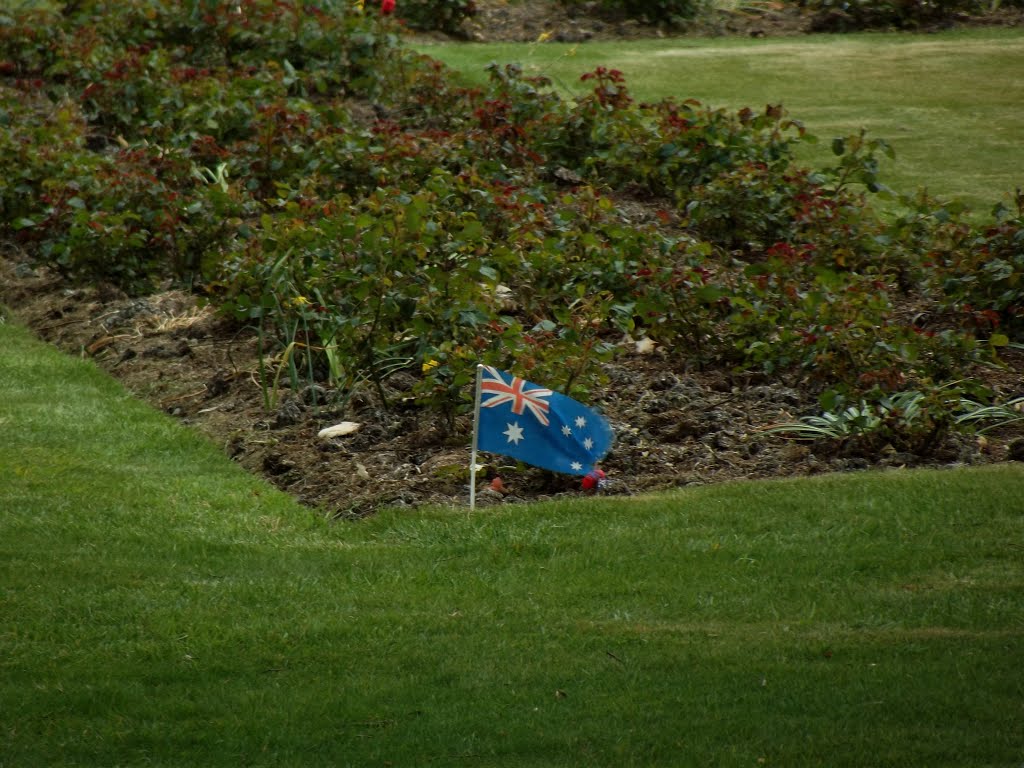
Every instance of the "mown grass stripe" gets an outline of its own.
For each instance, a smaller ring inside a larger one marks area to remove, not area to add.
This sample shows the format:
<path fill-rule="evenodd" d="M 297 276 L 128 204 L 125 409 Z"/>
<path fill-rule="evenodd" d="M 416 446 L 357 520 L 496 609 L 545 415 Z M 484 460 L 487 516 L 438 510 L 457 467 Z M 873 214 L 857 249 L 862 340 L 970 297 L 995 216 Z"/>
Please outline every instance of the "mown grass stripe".
<path fill-rule="evenodd" d="M 958 197 L 985 215 L 996 202 L 1010 203 L 1008 196 L 1021 183 L 1020 170 L 1024 165 L 1024 82 L 1017 76 L 1024 53 L 1024 37 L 1018 29 L 987 29 L 920 34 L 902 33 L 870 33 L 754 39 L 733 38 L 644 40 L 530 44 L 487 43 L 419 44 L 420 50 L 447 63 L 473 84 L 486 81 L 488 63 L 520 62 L 530 75 L 548 75 L 565 95 L 576 96 L 587 92 L 579 76 L 599 66 L 623 70 L 629 91 L 640 101 L 695 98 L 716 107 L 761 109 L 767 104 L 780 104 L 822 141 L 800 148 L 799 159 L 817 168 L 834 163 L 829 140 L 867 129 L 871 136 L 887 139 L 896 151 L 896 161 L 883 160 L 882 180 L 898 192 L 912 194 L 921 186 L 943 198 Z"/>

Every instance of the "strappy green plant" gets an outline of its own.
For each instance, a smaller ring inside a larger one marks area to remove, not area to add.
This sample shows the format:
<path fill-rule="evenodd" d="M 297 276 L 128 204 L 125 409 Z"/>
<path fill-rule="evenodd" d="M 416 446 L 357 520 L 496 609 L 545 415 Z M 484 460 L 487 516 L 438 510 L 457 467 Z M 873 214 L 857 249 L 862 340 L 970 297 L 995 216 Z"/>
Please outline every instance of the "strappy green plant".
<path fill-rule="evenodd" d="M 966 399 L 961 399 L 961 408 L 963 412 L 958 415 L 955 420 L 958 425 L 977 425 L 985 422 L 987 424 L 976 431 L 980 434 L 1010 424 L 1024 421 L 1024 396 L 1019 396 L 1000 404 L 983 405 Z"/>
<path fill-rule="evenodd" d="M 879 431 L 894 419 L 909 425 L 919 421 L 923 414 L 922 405 L 926 397 L 924 393 L 917 391 L 905 391 L 881 398 L 876 404 L 864 400 L 835 412 L 827 411 L 819 415 L 804 416 L 796 421 L 771 425 L 761 431 L 771 434 L 781 434 L 795 439 L 812 440 L 825 438 L 832 439 L 844 439 Z"/>

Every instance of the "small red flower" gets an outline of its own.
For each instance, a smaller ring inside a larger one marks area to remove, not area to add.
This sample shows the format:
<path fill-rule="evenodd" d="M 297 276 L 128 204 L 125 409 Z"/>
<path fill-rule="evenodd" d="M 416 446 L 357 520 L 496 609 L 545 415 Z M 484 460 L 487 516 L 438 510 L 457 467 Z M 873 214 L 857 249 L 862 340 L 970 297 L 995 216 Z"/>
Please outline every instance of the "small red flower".
<path fill-rule="evenodd" d="M 390 15 L 395 9 L 395 0 L 381 0 L 380 11 L 382 15 Z"/>

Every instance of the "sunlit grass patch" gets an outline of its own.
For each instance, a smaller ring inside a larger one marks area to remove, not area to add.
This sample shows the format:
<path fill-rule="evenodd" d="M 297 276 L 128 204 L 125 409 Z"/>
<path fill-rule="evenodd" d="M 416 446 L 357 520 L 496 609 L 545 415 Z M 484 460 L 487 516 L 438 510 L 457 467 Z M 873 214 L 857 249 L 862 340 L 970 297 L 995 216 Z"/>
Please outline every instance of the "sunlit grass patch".
<path fill-rule="evenodd" d="M 640 100 L 695 98 L 711 105 L 735 109 L 780 104 L 823 141 L 800 151 L 800 157 L 810 164 L 830 164 L 829 139 L 868 128 L 872 135 L 890 141 L 898 159 L 885 165 L 882 178 L 897 191 L 909 193 L 926 186 L 933 195 L 960 198 L 984 213 L 1021 184 L 1024 165 L 1024 86 L 1016 75 L 1024 53 L 1024 36 L 1015 30 L 987 30 L 921 35 L 880 33 L 771 39 L 694 39 L 599 42 L 580 44 L 492 44 L 426 45 L 421 49 L 447 63 L 472 82 L 482 82 L 489 61 L 519 61 L 532 73 L 548 75 L 569 97 L 585 92 L 578 76 L 597 66 L 616 67 L 625 73 L 630 91 Z"/>

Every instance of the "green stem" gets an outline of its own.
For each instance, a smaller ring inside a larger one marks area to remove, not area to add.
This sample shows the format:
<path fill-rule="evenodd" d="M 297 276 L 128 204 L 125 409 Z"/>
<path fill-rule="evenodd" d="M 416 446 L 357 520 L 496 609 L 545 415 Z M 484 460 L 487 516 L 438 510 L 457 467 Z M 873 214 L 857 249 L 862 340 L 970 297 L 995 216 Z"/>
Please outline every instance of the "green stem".
<path fill-rule="evenodd" d="M 270 399 L 266 377 L 266 370 L 264 350 L 264 340 L 263 317 L 260 315 L 258 327 L 258 344 L 259 372 L 260 382 L 263 398 L 264 409 L 268 412 L 271 410 Z"/>

